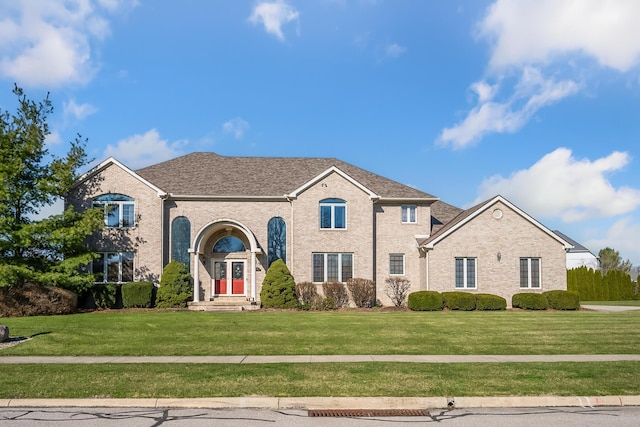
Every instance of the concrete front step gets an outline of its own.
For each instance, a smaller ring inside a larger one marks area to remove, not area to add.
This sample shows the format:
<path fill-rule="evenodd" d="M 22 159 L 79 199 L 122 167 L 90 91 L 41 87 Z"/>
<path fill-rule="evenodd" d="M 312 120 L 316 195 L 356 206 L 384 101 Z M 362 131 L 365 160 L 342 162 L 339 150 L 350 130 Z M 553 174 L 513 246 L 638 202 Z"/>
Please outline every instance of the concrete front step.
<path fill-rule="evenodd" d="M 241 311 L 256 310 L 261 307 L 257 304 L 253 304 L 244 297 L 219 297 L 211 301 L 189 302 L 188 305 L 189 310 L 198 311 L 209 311 L 226 312 Z"/>

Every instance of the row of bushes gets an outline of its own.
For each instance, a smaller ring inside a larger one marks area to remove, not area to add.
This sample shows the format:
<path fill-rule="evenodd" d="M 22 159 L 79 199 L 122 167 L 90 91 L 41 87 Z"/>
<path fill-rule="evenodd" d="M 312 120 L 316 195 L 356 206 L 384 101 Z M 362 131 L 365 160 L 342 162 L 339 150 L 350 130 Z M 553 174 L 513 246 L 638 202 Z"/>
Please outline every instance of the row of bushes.
<path fill-rule="evenodd" d="M 589 269 L 586 267 L 580 267 L 567 271 L 567 290 L 578 293 L 581 301 L 611 301 L 634 300 L 640 299 L 640 293 L 638 288 L 638 284 L 633 282 L 630 275 L 618 270 L 610 270 L 603 276 L 600 270 Z"/>
<path fill-rule="evenodd" d="M 186 307 L 188 301 L 192 299 L 193 289 L 190 275 L 186 265 L 173 260 L 165 266 L 159 288 L 156 288 L 152 282 L 133 282 L 121 284 L 96 284 L 83 295 L 81 305 L 85 308 L 113 309 L 118 308 L 149 308 L 155 306 L 161 308 Z"/>
<path fill-rule="evenodd" d="M 505 298 L 491 294 L 477 294 L 465 292 L 445 292 L 441 293 L 436 291 L 418 291 L 408 295 L 408 307 L 415 311 L 439 311 L 444 309 L 468 311 L 479 310 L 505 310 L 507 305 Z M 560 310 L 576 310 L 580 308 L 579 296 L 574 292 L 558 290 L 554 290 L 541 293 L 519 293 L 512 296 L 512 307 L 531 310 L 545 310 L 549 308 Z"/>
<path fill-rule="evenodd" d="M 453 310 L 471 311 L 476 310 L 505 310 L 507 305 L 506 300 L 499 296 L 491 294 L 476 294 L 465 292 L 445 292 L 441 293 L 436 291 L 418 291 L 409 294 L 408 299 L 408 308 L 415 311 L 440 311 L 446 308 Z"/>
<path fill-rule="evenodd" d="M 356 278 L 352 278 L 347 281 L 346 285 L 340 282 L 324 282 L 322 286 L 324 297 L 320 296 L 316 285 L 310 282 L 303 282 L 295 285 L 295 293 L 299 302 L 299 308 L 305 310 L 331 310 L 350 306 L 351 301 L 356 307 L 363 308 L 370 308 L 375 306 L 375 283 L 371 280 Z"/>

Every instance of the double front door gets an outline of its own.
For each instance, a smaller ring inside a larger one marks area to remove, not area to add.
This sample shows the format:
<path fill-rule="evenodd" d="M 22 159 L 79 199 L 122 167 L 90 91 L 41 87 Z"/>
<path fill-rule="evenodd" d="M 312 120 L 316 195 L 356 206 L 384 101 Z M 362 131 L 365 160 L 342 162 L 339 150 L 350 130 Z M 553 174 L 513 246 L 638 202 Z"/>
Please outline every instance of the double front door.
<path fill-rule="evenodd" d="M 214 275 L 213 279 L 214 295 L 245 295 L 245 260 L 231 260 L 219 261 L 213 260 L 213 271 Z"/>

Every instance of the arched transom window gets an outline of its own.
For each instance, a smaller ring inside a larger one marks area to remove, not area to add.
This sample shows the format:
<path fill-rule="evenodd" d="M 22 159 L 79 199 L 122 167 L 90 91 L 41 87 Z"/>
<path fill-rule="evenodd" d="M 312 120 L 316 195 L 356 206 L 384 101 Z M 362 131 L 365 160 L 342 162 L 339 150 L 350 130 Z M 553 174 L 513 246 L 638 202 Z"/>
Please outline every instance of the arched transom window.
<path fill-rule="evenodd" d="M 217 253 L 245 252 L 246 248 L 243 242 L 238 238 L 234 236 L 225 236 L 218 240 L 215 244 L 213 248 L 213 252 Z"/>

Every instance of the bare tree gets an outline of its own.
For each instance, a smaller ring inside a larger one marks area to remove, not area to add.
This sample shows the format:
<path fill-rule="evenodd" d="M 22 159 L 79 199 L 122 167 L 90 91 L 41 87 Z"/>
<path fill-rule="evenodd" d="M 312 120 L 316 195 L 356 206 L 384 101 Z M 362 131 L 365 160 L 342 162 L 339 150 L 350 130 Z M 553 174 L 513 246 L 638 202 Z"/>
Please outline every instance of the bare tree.
<path fill-rule="evenodd" d="M 411 285 L 409 280 L 402 278 L 394 277 L 390 277 L 385 280 L 385 287 L 384 291 L 386 295 L 390 298 L 395 307 L 400 307 L 404 306 L 410 289 Z"/>

